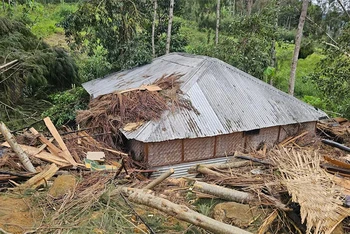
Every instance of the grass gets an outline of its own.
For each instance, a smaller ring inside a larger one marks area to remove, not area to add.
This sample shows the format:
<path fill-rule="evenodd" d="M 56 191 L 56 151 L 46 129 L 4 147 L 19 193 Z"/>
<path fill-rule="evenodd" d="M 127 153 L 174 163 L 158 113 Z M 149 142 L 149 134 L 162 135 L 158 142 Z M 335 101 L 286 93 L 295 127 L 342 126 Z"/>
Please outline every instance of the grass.
<path fill-rule="evenodd" d="M 77 11 L 77 4 L 75 3 L 46 4 L 45 5 L 35 2 L 30 6 L 22 5 L 17 5 L 10 7 L 6 4 L 7 10 L 6 12 L 1 11 L 0 16 L 7 17 L 9 16 L 16 19 L 23 19 L 30 22 L 30 27 L 32 32 L 37 36 L 41 38 L 45 38 L 56 33 L 63 34 L 64 31 L 62 27 L 59 26 L 59 23 L 68 15 L 72 12 Z"/>
<path fill-rule="evenodd" d="M 324 56 L 318 50 L 304 59 L 299 59 L 297 69 L 296 76 L 295 93 L 297 97 L 302 98 L 305 96 L 317 96 L 318 92 L 315 85 L 305 78 L 315 70 L 318 63 Z M 294 44 L 281 43 L 277 48 L 278 68 L 276 74 L 276 87 L 288 93 L 288 87 L 290 74 L 291 64 L 294 48 Z"/>

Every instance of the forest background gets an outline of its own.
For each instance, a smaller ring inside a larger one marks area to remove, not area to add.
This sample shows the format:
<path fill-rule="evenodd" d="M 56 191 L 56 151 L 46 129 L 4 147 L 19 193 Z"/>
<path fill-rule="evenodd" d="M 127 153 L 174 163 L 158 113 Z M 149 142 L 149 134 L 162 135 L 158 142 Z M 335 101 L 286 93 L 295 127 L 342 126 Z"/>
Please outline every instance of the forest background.
<path fill-rule="evenodd" d="M 112 0 L 67 1 L 60 0 L 3 0 L 0 12 L 0 118 L 13 130 L 38 122 L 44 116 L 50 116 L 56 125 L 68 124 L 74 126 L 75 110 L 86 109 L 90 96 L 81 88 L 81 83 L 121 70 L 148 63 L 155 57 L 165 54 L 166 50 L 170 6 L 173 0 Z M 169 51 L 205 55 L 218 58 L 270 84 L 287 93 L 297 29 L 302 8 L 302 1 L 296 0 L 175 0 L 174 4 L 170 46 Z M 350 2 L 339 0 L 316 0 L 308 3 L 308 7 L 297 66 L 294 96 L 326 112 L 331 116 L 339 116 L 350 117 Z M 14 63 L 3 68 L 9 61 Z"/>

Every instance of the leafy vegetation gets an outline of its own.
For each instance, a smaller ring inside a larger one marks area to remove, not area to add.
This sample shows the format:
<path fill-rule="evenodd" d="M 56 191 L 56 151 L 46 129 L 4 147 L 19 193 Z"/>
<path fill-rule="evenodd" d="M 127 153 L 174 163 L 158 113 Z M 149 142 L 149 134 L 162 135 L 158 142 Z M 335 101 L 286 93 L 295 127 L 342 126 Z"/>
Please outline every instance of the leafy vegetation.
<path fill-rule="evenodd" d="M 70 90 L 53 94 L 49 96 L 49 100 L 54 104 L 50 108 L 43 112 L 42 117 L 50 116 L 52 121 L 58 126 L 65 124 L 66 125 L 68 124 L 74 126 L 75 120 L 76 110 L 82 110 L 87 108 L 87 104 L 89 100 L 89 96 L 87 92 L 81 87 L 77 87 Z"/>
<path fill-rule="evenodd" d="M 89 99 L 79 86 L 83 82 L 104 76 L 110 72 L 128 68 L 150 62 L 152 58 L 151 37 L 153 14 L 153 1 L 112 0 L 108 1 L 76 1 L 42 0 L 38 1 L 26 0 L 3 4 L 0 23 L 0 64 L 18 59 L 20 65 L 12 68 L 0 74 L 0 102 L 11 106 L 6 109 L 7 114 L 0 118 L 12 119 L 11 115 L 21 118 L 21 103 L 30 98 L 48 103 L 52 102 L 53 106 L 43 114 L 51 116 L 58 125 L 73 121 L 76 109 L 84 108 Z M 287 92 L 291 58 L 293 53 L 295 34 L 301 7 L 301 2 L 297 0 L 284 0 L 254 1 L 251 7 L 242 0 L 232 1 L 228 0 L 222 1 L 221 10 L 219 45 L 214 44 L 216 21 L 216 0 L 178 0 L 175 5 L 171 48 L 172 52 L 179 51 L 216 57 L 273 85 L 282 90 Z M 349 96 L 346 91 L 349 85 L 349 45 L 349 18 L 336 2 L 330 4 L 329 0 L 320 0 L 316 3 L 310 3 L 298 64 L 295 95 L 299 98 L 317 107 L 346 116 L 350 117 Z M 155 26 L 155 46 L 156 56 L 164 55 L 165 51 L 169 4 L 169 0 L 158 0 L 157 16 Z M 44 40 L 54 45 L 61 44 L 63 48 L 49 46 Z M 66 43 L 63 34 L 67 36 Z M 5 106 L 0 104 L 4 111 Z"/>

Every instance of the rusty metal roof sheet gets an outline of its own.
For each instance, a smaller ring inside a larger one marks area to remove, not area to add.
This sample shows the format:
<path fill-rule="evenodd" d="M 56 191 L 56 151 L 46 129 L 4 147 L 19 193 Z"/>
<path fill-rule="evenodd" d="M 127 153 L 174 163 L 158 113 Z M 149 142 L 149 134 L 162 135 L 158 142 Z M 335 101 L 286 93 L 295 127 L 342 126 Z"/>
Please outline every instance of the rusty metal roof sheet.
<path fill-rule="evenodd" d="M 122 131 L 128 139 L 134 139 L 144 142 L 156 142 L 177 139 L 204 137 L 212 136 L 275 126 L 314 121 L 327 116 L 324 112 L 315 108 L 232 66 L 214 58 L 177 53 L 173 53 L 156 59 L 150 64 L 127 71 L 115 73 L 103 78 L 84 83 L 83 87 L 94 97 L 116 91 L 139 87 L 143 84 L 151 84 L 165 74 L 171 74 L 175 72 L 183 74 L 181 88 L 183 92 L 183 97 L 191 102 L 196 111 L 184 109 L 178 109 L 173 112 L 165 111 L 159 120 L 146 123 L 135 131 L 129 132 Z"/>

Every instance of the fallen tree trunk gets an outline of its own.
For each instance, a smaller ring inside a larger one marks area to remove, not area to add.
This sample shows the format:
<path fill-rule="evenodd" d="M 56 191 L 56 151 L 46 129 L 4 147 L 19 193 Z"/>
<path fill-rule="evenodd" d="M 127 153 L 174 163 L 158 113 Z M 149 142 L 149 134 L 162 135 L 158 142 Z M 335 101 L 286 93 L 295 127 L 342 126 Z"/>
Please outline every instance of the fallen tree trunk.
<path fill-rule="evenodd" d="M 213 195 L 222 199 L 227 200 L 243 203 L 247 203 L 253 200 L 254 196 L 252 194 L 244 192 L 215 185 L 209 184 L 202 182 L 196 181 L 194 185 L 194 190 L 195 190 L 212 195 Z"/>
<path fill-rule="evenodd" d="M 190 167 L 188 170 L 189 173 L 196 173 L 198 167 L 204 167 L 210 169 L 225 169 L 236 168 L 253 165 L 253 163 L 249 161 L 236 161 L 238 162 L 234 162 L 219 164 L 201 164 L 194 166 Z"/>
<path fill-rule="evenodd" d="M 172 167 L 171 169 L 165 172 L 144 187 L 144 189 L 151 189 L 158 185 L 159 184 L 164 180 L 174 173 L 174 169 Z"/>
<path fill-rule="evenodd" d="M 348 152 L 350 152 L 350 147 L 348 147 L 344 145 L 334 141 L 326 139 L 322 139 L 322 141 L 321 139 L 322 143 L 338 148 Z"/>
<path fill-rule="evenodd" d="M 6 140 L 9 144 L 14 152 L 16 153 L 26 170 L 32 173 L 36 173 L 36 171 L 29 158 L 25 152 L 23 150 L 16 141 L 12 134 L 11 135 L 10 131 L 2 121 L 0 124 L 0 131 L 5 138 Z"/>
<path fill-rule="evenodd" d="M 225 177 L 225 175 L 221 173 L 214 171 L 202 165 L 199 165 L 196 167 L 196 171 L 202 174 L 208 175 L 221 178 Z"/>
<path fill-rule="evenodd" d="M 185 221 L 212 232 L 214 233 L 229 234 L 246 234 L 251 233 L 237 227 L 233 226 L 217 221 L 202 214 L 196 212 L 183 205 L 178 205 L 167 200 L 147 193 L 146 191 L 140 189 L 130 188 L 122 188 L 122 192 L 130 201 L 151 207 L 159 210 L 169 215 L 176 217 L 177 219 Z"/>

